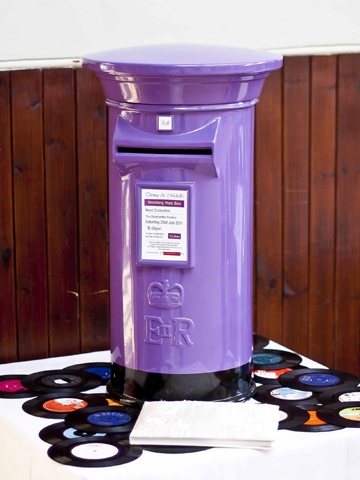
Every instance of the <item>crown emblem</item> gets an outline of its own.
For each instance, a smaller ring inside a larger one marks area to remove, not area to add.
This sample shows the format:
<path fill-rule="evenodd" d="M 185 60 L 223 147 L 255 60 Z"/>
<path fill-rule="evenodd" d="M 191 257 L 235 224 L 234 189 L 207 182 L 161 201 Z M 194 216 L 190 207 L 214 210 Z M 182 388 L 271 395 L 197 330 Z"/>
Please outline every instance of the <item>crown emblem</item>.
<path fill-rule="evenodd" d="M 164 279 L 162 283 L 158 282 L 153 282 L 149 285 L 147 293 L 149 304 L 154 307 L 158 308 L 169 309 L 178 308 L 183 305 L 184 297 L 184 290 L 182 285 L 176 283 L 171 285 L 168 279 Z"/>

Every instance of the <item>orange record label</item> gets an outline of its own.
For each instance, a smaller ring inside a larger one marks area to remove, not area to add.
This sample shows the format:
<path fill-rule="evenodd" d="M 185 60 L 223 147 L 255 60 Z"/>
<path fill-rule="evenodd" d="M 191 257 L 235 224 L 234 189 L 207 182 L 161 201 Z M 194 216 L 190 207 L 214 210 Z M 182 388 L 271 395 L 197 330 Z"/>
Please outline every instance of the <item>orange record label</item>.
<path fill-rule="evenodd" d="M 306 423 L 305 421 L 304 425 L 311 425 L 315 426 L 322 425 L 326 425 L 326 422 L 323 421 L 318 418 L 317 413 L 316 411 L 308 411 L 309 416 L 310 414 L 310 418 Z"/>
<path fill-rule="evenodd" d="M 43 408 L 49 411 L 62 413 L 65 412 L 72 412 L 84 408 L 89 404 L 83 400 L 75 398 L 61 398 L 48 401 L 43 404 Z"/>
<path fill-rule="evenodd" d="M 107 401 L 109 406 L 124 406 L 124 404 L 117 402 L 109 398 L 106 398 Z"/>

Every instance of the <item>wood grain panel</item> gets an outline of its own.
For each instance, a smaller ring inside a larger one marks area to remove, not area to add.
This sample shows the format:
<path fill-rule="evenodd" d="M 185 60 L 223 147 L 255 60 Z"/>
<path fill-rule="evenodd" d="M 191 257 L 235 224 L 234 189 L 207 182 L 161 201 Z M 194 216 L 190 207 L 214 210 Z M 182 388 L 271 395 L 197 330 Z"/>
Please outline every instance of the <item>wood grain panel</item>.
<path fill-rule="evenodd" d="M 309 97 L 310 75 L 310 57 L 287 57 L 284 62 L 283 130 L 284 134 L 283 149 L 284 208 L 283 241 L 283 314 L 284 342 L 286 346 L 293 349 L 302 354 L 307 354 L 308 346 L 308 238 L 309 206 Z"/>
<path fill-rule="evenodd" d="M 254 302 L 258 332 L 330 366 L 359 374 L 360 332 L 360 124 L 360 55 L 342 56 L 285 58 L 284 70 L 270 74 L 256 109 L 254 280 L 255 289 Z M 5 362 L 109 348 L 107 176 L 107 126 L 104 96 L 99 82 L 92 72 L 82 70 L 57 69 L 43 71 L 0 72 L 0 158 L 2 173 L 0 180 L 0 362 Z"/>
<path fill-rule="evenodd" d="M 45 218 L 43 138 L 43 125 L 42 72 L 38 70 L 11 72 L 12 96 L 11 94 L 13 149 L 13 166 L 16 254 L 17 313 L 19 346 L 19 360 L 24 360 L 48 356 L 47 295 L 46 231 Z"/>
<path fill-rule="evenodd" d="M 108 280 L 108 211 L 107 188 L 107 138 L 106 129 L 107 121 L 104 95 L 99 81 L 92 72 L 84 70 L 76 70 L 77 90 L 78 190 L 79 214 L 79 242 L 81 334 L 81 347 L 83 352 L 100 349 L 109 348 L 109 303 Z"/>
<path fill-rule="evenodd" d="M 311 80 L 311 145 L 310 149 L 311 161 L 310 190 L 310 232 L 309 285 L 309 357 L 331 367 L 333 363 L 334 337 L 334 256 L 335 224 L 335 177 L 336 143 L 336 101 L 337 59 L 333 56 L 319 57 L 312 57 Z"/>
<path fill-rule="evenodd" d="M 48 258 L 49 343 L 51 356 L 74 354 L 80 352 L 79 329 L 79 304 L 78 281 L 77 242 L 76 163 L 75 126 L 75 104 L 74 71 L 70 69 L 50 69 L 44 71 L 44 134 L 46 177 L 46 194 Z"/>
<path fill-rule="evenodd" d="M 14 258 L 13 213 L 12 182 L 11 134 L 10 121 L 10 74 L 7 72 L 0 72 L 0 163 L 1 167 L 0 186 L 0 364 L 17 360 L 16 308 L 15 276 L 14 271 Z"/>
<path fill-rule="evenodd" d="M 335 294 L 335 367 L 359 374 L 359 329 L 360 307 L 360 275 L 359 271 L 360 259 L 360 153 L 359 145 L 360 127 L 360 55 L 339 55 L 338 80 L 337 158 L 336 227 L 336 271 Z"/>
<path fill-rule="evenodd" d="M 260 100 L 256 107 L 255 140 L 255 186 L 256 196 L 255 200 L 256 264 L 256 309 L 257 329 L 258 333 L 279 342 L 282 342 L 282 71 L 277 71 L 272 73 L 266 81 Z"/>

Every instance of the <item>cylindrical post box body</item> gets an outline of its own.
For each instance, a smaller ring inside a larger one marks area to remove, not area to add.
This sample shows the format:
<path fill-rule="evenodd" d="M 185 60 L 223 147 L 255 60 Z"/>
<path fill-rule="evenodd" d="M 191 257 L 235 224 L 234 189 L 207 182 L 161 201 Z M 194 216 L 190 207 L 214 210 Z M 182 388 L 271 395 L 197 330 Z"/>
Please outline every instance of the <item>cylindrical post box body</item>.
<path fill-rule="evenodd" d="M 173 46 L 148 49 L 126 49 L 85 58 L 84 66 L 95 70 L 102 81 L 109 107 L 109 203 L 110 237 L 110 299 L 112 374 L 109 390 L 114 397 L 131 400 L 156 400 L 197 399 L 220 400 L 245 398 L 254 392 L 250 366 L 252 351 L 253 171 L 254 107 L 268 72 L 281 66 L 281 57 L 272 54 L 234 49 L 220 49 L 224 60 L 189 61 L 189 48 Z M 192 47 L 198 55 L 208 55 L 207 49 Z M 226 55 L 238 58 L 230 62 Z"/>

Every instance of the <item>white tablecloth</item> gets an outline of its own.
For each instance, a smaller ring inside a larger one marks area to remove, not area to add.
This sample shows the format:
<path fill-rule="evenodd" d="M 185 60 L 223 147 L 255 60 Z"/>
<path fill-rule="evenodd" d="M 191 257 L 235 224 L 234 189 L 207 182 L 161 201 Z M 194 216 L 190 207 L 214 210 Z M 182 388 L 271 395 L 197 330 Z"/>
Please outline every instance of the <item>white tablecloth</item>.
<path fill-rule="evenodd" d="M 189 454 L 163 454 L 144 451 L 141 457 L 133 462 L 118 466 L 98 468 L 83 468 L 60 465 L 47 456 L 47 451 L 50 445 L 39 439 L 38 434 L 41 429 L 57 421 L 53 419 L 46 419 L 29 415 L 23 412 L 21 406 L 27 399 L 0 399 L 0 480 L 165 480 L 223 480 L 224 478 L 258 480 L 302 480 L 306 479 L 327 480 L 353 480 L 359 477 L 358 457 L 360 449 L 360 429 L 345 429 L 331 432 L 317 433 L 308 433 L 279 430 L 273 450 L 269 451 L 246 449 L 216 448 Z M 0 375 L 13 374 L 26 374 L 49 369 L 59 369 L 78 363 L 111 361 L 109 352 L 96 352 L 87 354 L 0 365 Z M 303 365 L 318 368 L 318 364 L 304 357 Z M 106 391 L 104 386 L 85 393 L 98 393 Z M 277 344 L 271 343 L 268 348 L 278 348 Z"/>

